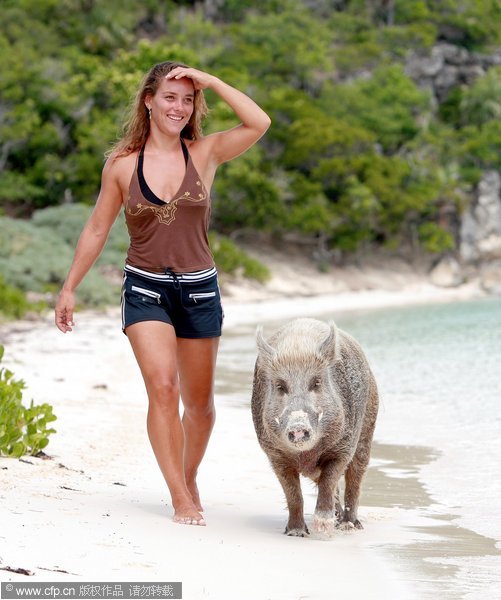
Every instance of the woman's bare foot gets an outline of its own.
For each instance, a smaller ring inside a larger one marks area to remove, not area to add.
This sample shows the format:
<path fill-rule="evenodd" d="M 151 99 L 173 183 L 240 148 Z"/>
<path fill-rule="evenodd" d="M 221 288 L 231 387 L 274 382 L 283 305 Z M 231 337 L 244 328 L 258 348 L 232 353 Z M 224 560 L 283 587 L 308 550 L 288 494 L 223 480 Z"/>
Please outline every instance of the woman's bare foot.
<path fill-rule="evenodd" d="M 206 523 L 203 517 L 193 504 L 186 503 L 175 507 L 175 513 L 173 518 L 174 522 L 181 524 L 202 526 L 206 526 Z"/>
<path fill-rule="evenodd" d="M 203 517 L 199 514 L 197 518 L 193 517 L 185 516 L 179 516 L 175 515 L 173 519 L 176 523 L 180 524 L 191 525 L 202 526 L 206 526 L 206 523 Z"/>

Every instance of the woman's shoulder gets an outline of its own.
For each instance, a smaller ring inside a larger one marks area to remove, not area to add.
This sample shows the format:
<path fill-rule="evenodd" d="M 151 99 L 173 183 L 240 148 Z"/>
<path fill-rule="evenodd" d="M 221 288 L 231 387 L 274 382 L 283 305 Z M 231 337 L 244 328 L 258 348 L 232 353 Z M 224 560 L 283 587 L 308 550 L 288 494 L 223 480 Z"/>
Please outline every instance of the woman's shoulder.
<path fill-rule="evenodd" d="M 128 154 L 120 154 L 113 152 L 108 156 L 103 169 L 102 178 L 103 183 L 118 184 L 124 193 L 129 185 L 136 165 L 137 159 L 138 151 L 134 151 Z"/>
<path fill-rule="evenodd" d="M 113 152 L 107 157 L 103 170 L 103 175 L 108 174 L 112 176 L 119 176 L 125 174 L 123 172 L 131 174 L 135 167 L 137 160 L 138 151 L 134 151 L 128 154 Z"/>
<path fill-rule="evenodd" d="M 107 157 L 104 168 L 107 169 L 119 170 L 131 165 L 135 165 L 137 158 L 139 150 L 136 150 L 126 154 L 122 152 L 114 151 L 110 153 Z"/>

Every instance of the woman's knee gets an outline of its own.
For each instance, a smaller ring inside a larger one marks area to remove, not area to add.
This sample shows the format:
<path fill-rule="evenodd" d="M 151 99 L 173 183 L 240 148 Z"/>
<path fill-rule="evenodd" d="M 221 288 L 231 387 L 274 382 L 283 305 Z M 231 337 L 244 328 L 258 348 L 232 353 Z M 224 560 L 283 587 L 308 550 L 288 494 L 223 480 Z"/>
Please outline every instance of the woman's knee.
<path fill-rule="evenodd" d="M 202 420 L 209 420 L 213 421 L 215 418 L 215 406 L 213 396 L 211 396 L 197 402 L 184 402 L 184 411 L 186 416 L 191 419 L 199 421 Z"/>
<path fill-rule="evenodd" d="M 150 404 L 160 408 L 169 408 L 173 406 L 177 409 L 179 397 L 179 385 L 177 379 L 163 375 L 150 377 L 146 384 Z"/>

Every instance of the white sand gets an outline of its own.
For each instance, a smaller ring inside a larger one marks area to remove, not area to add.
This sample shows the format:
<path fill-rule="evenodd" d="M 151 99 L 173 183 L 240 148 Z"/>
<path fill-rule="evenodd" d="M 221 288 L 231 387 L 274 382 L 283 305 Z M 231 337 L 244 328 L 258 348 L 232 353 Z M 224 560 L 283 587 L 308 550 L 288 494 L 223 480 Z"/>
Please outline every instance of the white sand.
<path fill-rule="evenodd" d="M 26 462 L 0 458 L 0 495 L 2 506 L 0 530 L 0 567 L 25 568 L 33 573 L 32 578 L 0 570 L 1 581 L 183 581 L 183 598 L 197 600 L 201 598 L 271 600 L 327 599 L 404 599 L 414 597 L 413 584 L 397 571 L 380 547 L 408 543 L 405 523 L 411 513 L 394 509 L 360 508 L 365 531 L 336 535 L 331 539 L 285 537 L 282 533 L 286 522 L 285 502 L 279 485 L 257 443 L 249 411 L 218 400 L 218 419 L 198 480 L 208 525 L 204 528 L 177 525 L 172 522 L 168 494 L 148 442 L 145 425 L 146 399 L 142 381 L 127 341 L 120 330 L 120 314 L 114 309 L 105 314 L 83 313 L 76 316 L 77 326 L 73 334 L 63 335 L 54 328 L 50 318 L 43 322 L 23 323 L 0 329 L 0 343 L 7 342 L 4 362 L 29 384 L 25 399 L 51 403 L 59 419 L 47 450 L 53 460 L 25 457 Z M 448 293 L 418 282 L 404 291 L 347 292 L 328 296 L 248 303 L 225 301 L 226 326 L 331 310 L 340 310 L 471 296 L 471 288 Z M 307 520 L 311 520 L 314 503 L 313 488 L 304 482 Z M 241 287 L 245 299 L 249 297 L 245 286 Z"/>

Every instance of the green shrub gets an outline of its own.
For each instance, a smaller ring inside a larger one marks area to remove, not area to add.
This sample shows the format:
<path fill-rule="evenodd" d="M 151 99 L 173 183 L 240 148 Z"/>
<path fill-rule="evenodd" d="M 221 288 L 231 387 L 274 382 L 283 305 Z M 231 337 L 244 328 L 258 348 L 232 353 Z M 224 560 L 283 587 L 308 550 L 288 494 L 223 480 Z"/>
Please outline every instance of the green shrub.
<path fill-rule="evenodd" d="M 25 291 L 45 292 L 50 284 L 57 284 L 64 279 L 69 263 L 69 246 L 56 235 L 46 228 L 38 228 L 29 222 L 2 217 L 0 221 L 0 271 L 8 284 L 13 285 Z"/>
<path fill-rule="evenodd" d="M 17 319 L 21 318 L 29 307 L 29 304 L 23 292 L 15 287 L 7 284 L 0 273 L 0 315 L 7 317 L 17 318 Z"/>
<path fill-rule="evenodd" d="M 427 222 L 419 226 L 418 233 L 420 241 L 427 252 L 439 254 L 454 248 L 454 240 L 451 234 L 438 225 L 432 222 Z"/>
<path fill-rule="evenodd" d="M 498 120 L 501 116 L 501 65 L 490 69 L 484 76 L 477 79 L 474 84 L 468 88 L 463 92 L 460 104 L 461 114 L 462 120 L 464 124 L 482 126 L 490 121 Z"/>
<path fill-rule="evenodd" d="M 210 234 L 210 243 L 216 264 L 221 271 L 231 274 L 235 274 L 240 269 L 245 277 L 256 280 L 263 283 L 270 278 L 270 273 L 268 268 L 258 261 L 248 256 L 245 252 L 240 249 L 227 237 Z"/>
<path fill-rule="evenodd" d="M 65 221 L 57 225 L 45 226 L 40 215 L 36 221 L 23 221 L 0 216 L 0 272 L 8 285 L 13 286 L 25 292 L 30 291 L 41 293 L 49 292 L 54 293 L 58 291 L 65 278 L 71 263 L 75 244 L 66 242 L 61 236 L 65 228 Z M 78 289 L 78 299 L 86 305 L 97 306 L 117 302 L 119 297 L 119 288 L 109 283 L 96 269 L 92 269 Z M 74 234 L 78 238 L 77 226 L 78 218 L 78 208 L 68 212 L 70 217 L 67 238 Z M 109 255 L 117 254 L 116 246 L 111 245 Z M 107 256 L 104 251 L 100 263 L 105 263 Z M 62 208 L 45 210 L 49 211 L 62 212 Z M 87 218 L 81 213 L 83 224 Z M 125 251 L 121 259 L 123 265 Z M 110 264 L 110 258 L 106 264 Z"/>
<path fill-rule="evenodd" d="M 93 207 L 82 203 L 52 207 L 35 211 L 30 222 L 34 225 L 48 229 L 60 239 L 67 243 L 73 252 L 82 230 L 91 214 Z M 124 263 L 129 241 L 124 219 L 123 210 L 111 230 L 105 247 L 97 262 L 98 265 L 113 265 L 121 268 Z"/>
<path fill-rule="evenodd" d="M 25 387 L 24 381 L 14 379 L 14 374 L 8 369 L 0 367 L 0 455 L 5 455 L 11 457 L 19 457 L 25 454 L 36 455 L 49 444 L 49 436 L 56 431 L 46 426 L 57 419 L 50 404 L 35 405 L 32 400 L 28 409 L 22 405 L 22 392 Z M 0 345 L 0 362 L 4 353 L 4 347 Z"/>

